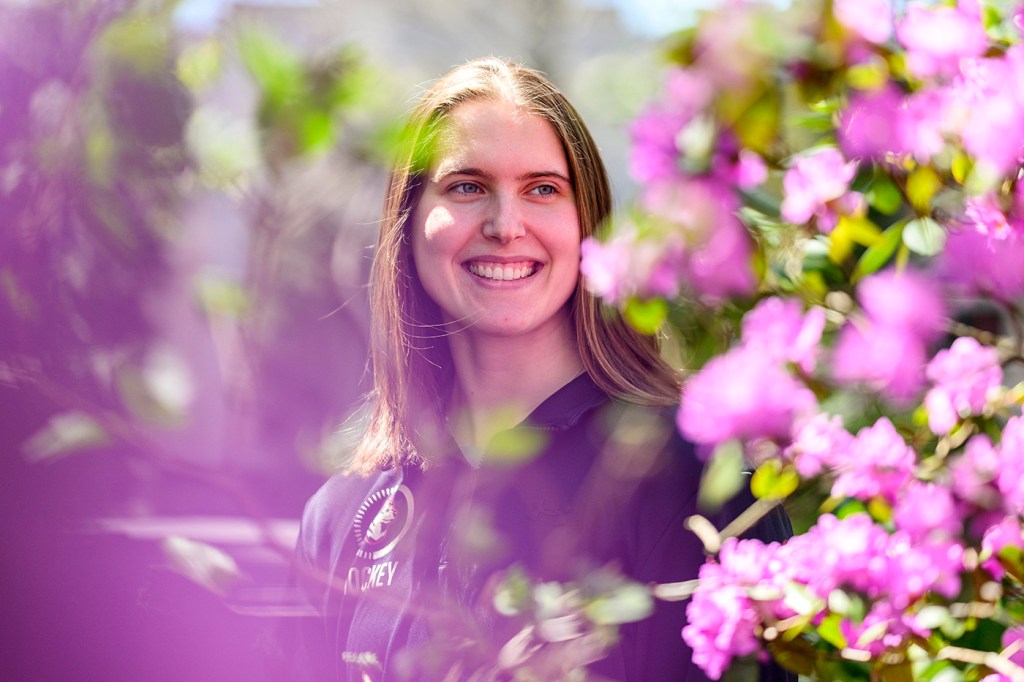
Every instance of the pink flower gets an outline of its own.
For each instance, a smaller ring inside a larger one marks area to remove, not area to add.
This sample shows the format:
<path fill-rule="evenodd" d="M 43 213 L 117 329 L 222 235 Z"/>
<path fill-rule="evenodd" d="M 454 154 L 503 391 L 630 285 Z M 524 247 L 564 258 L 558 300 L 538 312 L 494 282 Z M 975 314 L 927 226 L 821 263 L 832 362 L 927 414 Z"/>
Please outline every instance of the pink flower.
<path fill-rule="evenodd" d="M 882 417 L 873 425 L 860 430 L 843 458 L 836 462 L 837 477 L 831 491 L 832 496 L 838 498 L 853 497 L 866 500 L 879 496 L 891 502 L 897 499 L 903 487 L 911 480 L 916 460 L 915 453 L 896 430 L 888 418 Z"/>
<path fill-rule="evenodd" d="M 760 606 L 748 595 L 751 587 L 779 586 L 778 594 L 781 598 L 781 582 L 784 578 L 777 563 L 774 559 L 779 547 L 777 543 L 765 544 L 757 540 L 739 540 L 731 538 L 726 540 L 716 561 L 712 560 L 702 566 L 699 573 L 700 585 L 686 608 L 687 622 L 682 631 L 683 639 L 693 650 L 693 660 L 711 679 L 719 679 L 734 658 L 750 655 L 761 648 L 756 632 L 762 621 L 762 614 L 777 607 L 778 603 Z"/>
<path fill-rule="evenodd" d="M 857 298 L 870 320 L 882 326 L 906 328 L 921 337 L 925 342 L 936 338 L 944 328 L 946 311 L 942 296 L 935 282 L 927 277 L 912 270 L 898 271 L 890 269 L 863 280 L 857 290 Z"/>
<path fill-rule="evenodd" d="M 642 182 L 661 181 L 681 177 L 680 150 L 678 140 L 680 132 L 707 104 L 711 96 L 711 87 L 695 70 L 677 69 L 670 73 L 666 81 L 663 98 L 651 106 L 630 125 L 630 132 L 633 143 L 631 159 L 631 170 L 633 177 Z"/>
<path fill-rule="evenodd" d="M 892 19 L 893 15 L 889 0 L 834 0 L 833 9 L 836 20 L 845 28 L 866 41 L 877 44 L 885 43 L 892 36 L 893 27 Z"/>
<path fill-rule="evenodd" d="M 950 101 L 957 105 L 962 120 L 960 134 L 964 148 L 991 171 L 1000 177 L 1015 170 L 1024 152 L 1024 93 L 1020 92 L 1024 84 L 1024 47 L 1017 44 L 1000 57 L 965 60 L 961 65 L 961 77 L 948 92 Z"/>
<path fill-rule="evenodd" d="M 957 541 L 947 538 L 934 538 L 924 542 L 913 538 L 909 534 L 898 531 L 891 536 L 887 552 L 892 561 L 889 579 L 888 598 L 897 609 L 903 610 L 929 592 L 936 592 L 948 598 L 956 596 L 961 590 L 960 574 L 963 569 L 963 547 Z"/>
<path fill-rule="evenodd" d="M 876 324 L 869 321 L 852 321 L 840 330 L 833 353 L 832 371 L 835 381 L 848 384 L 861 384 L 874 391 L 878 391 L 888 399 L 902 403 L 915 397 L 924 386 L 924 370 L 927 359 L 926 349 L 917 334 L 904 327 L 892 327 Z"/>
<path fill-rule="evenodd" d="M 900 115 L 904 100 L 902 93 L 893 85 L 888 83 L 880 89 L 866 92 L 860 92 L 851 96 L 848 106 L 842 112 L 837 133 L 840 146 L 847 158 L 883 159 L 887 153 L 903 154 L 904 144 L 902 138 L 903 128 Z"/>
<path fill-rule="evenodd" d="M 847 162 L 837 149 L 829 147 L 819 149 L 806 155 L 799 157 L 783 178 L 784 194 L 781 210 L 784 219 L 795 224 L 801 224 L 817 217 L 821 231 L 829 231 L 834 227 L 836 216 L 832 204 L 847 194 L 849 186 L 857 171 L 856 161 Z"/>
<path fill-rule="evenodd" d="M 675 227 L 687 246 L 680 278 L 684 286 L 705 299 L 714 300 L 751 293 L 756 284 L 752 266 L 753 246 L 749 233 L 736 216 L 739 206 L 738 201 L 730 189 L 715 181 L 706 179 L 694 179 L 686 181 L 652 184 L 643 195 L 643 203 L 651 213 Z"/>
<path fill-rule="evenodd" d="M 911 73 L 918 78 L 951 77 L 956 74 L 961 59 L 983 55 L 989 45 L 976 3 L 961 1 L 956 8 L 943 5 L 926 7 L 918 5 L 910 7 L 897 28 L 898 39 L 907 51 L 907 65 Z"/>
<path fill-rule="evenodd" d="M 842 419 L 839 415 L 830 416 L 824 413 L 819 413 L 798 425 L 792 444 L 783 453 L 795 466 L 801 477 L 810 478 L 836 466 L 836 464 L 847 460 L 849 449 L 853 442 L 853 436 L 844 428 Z"/>
<path fill-rule="evenodd" d="M 1024 295 L 1024 268 L 1020 267 L 1024 260 L 1024 235 L 1019 235 L 1016 230 L 1011 231 L 995 245 L 989 236 L 971 228 L 950 230 L 944 252 L 938 258 L 938 271 L 944 279 L 967 295 L 977 294 L 991 296 L 1002 301 L 1012 301 Z"/>
<path fill-rule="evenodd" d="M 899 136 L 901 151 L 912 154 L 920 163 L 927 163 L 946 148 L 946 136 L 949 131 L 947 107 L 947 89 L 928 88 L 913 93 L 903 99 L 903 107 L 898 113 Z"/>
<path fill-rule="evenodd" d="M 904 401 L 914 397 L 923 386 L 927 344 L 936 338 L 944 326 L 945 310 L 943 301 L 935 285 L 923 276 L 912 271 L 898 272 L 891 270 L 877 274 L 862 281 L 857 292 L 858 299 L 866 315 L 867 320 L 852 320 L 840 331 L 833 355 L 833 375 L 836 380 L 845 383 L 863 383 L 893 400 Z"/>
<path fill-rule="evenodd" d="M 671 297 L 678 294 L 683 270 L 683 248 L 681 240 L 671 235 L 664 236 L 660 241 L 655 237 L 639 241 L 635 229 L 625 228 L 603 244 L 591 236 L 581 244 L 581 258 L 580 269 L 588 289 L 610 303 L 620 303 L 634 296 L 648 298 L 656 296 Z"/>
<path fill-rule="evenodd" d="M 995 483 L 1000 466 L 1000 456 L 987 435 L 976 435 L 969 440 L 961 454 L 950 464 L 950 468 L 953 490 L 959 499 L 982 509 L 994 509 L 1001 506 L 1001 496 L 996 487 Z"/>
<path fill-rule="evenodd" d="M 746 595 L 746 590 L 732 585 L 725 585 L 714 589 L 700 589 L 693 596 L 686 609 L 687 623 L 682 630 L 682 637 L 693 652 L 693 662 L 712 679 L 719 679 L 734 657 L 746 656 L 759 650 L 759 641 L 755 633 L 760 620 L 758 613 Z M 703 567 L 699 577 L 705 578 Z"/>
<path fill-rule="evenodd" d="M 971 337 L 958 337 L 948 350 L 939 351 L 928 365 L 926 375 L 933 383 L 933 388 L 925 395 L 925 405 L 928 411 L 929 427 L 938 435 L 948 434 L 960 418 L 981 413 L 989 397 L 1001 387 L 1002 373 L 997 349 L 982 345 Z"/>
<path fill-rule="evenodd" d="M 1003 430 L 1001 441 L 999 445 L 1000 461 L 1000 466 L 997 478 L 997 485 L 1004 498 L 1007 510 L 1017 514 L 1024 514 L 1024 417 L 1016 416 L 1009 420 Z"/>
<path fill-rule="evenodd" d="M 816 365 L 818 347 L 825 324 L 825 315 L 823 309 L 815 308 L 804 314 L 802 304 L 799 300 L 770 297 L 759 302 L 743 319 L 743 343 L 746 347 L 760 350 L 776 360 L 795 363 L 805 372 L 810 373 Z"/>
<path fill-rule="evenodd" d="M 748 440 L 763 438 L 785 441 L 790 438 L 794 422 L 799 416 L 812 413 L 816 403 L 813 393 L 765 353 L 740 347 L 713 359 L 684 385 L 677 420 L 681 433 L 695 443 L 714 445 L 733 438 Z"/>
<path fill-rule="evenodd" d="M 952 537 L 960 528 L 961 522 L 956 512 L 952 492 L 946 487 L 938 484 L 912 480 L 899 498 L 894 509 L 894 521 L 897 528 L 905 531 L 915 540 L 926 540 L 929 536 Z"/>
<path fill-rule="evenodd" d="M 1004 516 L 998 523 L 992 525 L 986 530 L 982 539 L 982 548 L 983 566 L 997 580 L 1002 579 L 1005 571 L 998 559 L 998 555 L 1007 547 L 1024 549 L 1024 532 L 1019 518 L 1015 515 Z"/>

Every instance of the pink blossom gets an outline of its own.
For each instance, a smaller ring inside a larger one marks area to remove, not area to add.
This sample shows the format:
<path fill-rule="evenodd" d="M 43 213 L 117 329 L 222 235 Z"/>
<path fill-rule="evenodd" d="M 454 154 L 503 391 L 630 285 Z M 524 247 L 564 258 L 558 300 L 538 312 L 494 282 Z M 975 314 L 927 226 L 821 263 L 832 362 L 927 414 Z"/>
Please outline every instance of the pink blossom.
<path fill-rule="evenodd" d="M 943 278 L 966 295 L 986 295 L 1004 301 L 1012 301 L 1024 295 L 1024 268 L 1020 267 L 1024 260 L 1024 235 L 1018 235 L 1016 230 L 1011 231 L 995 245 L 989 236 L 971 228 L 949 230 L 945 251 L 938 258 L 938 271 Z"/>
<path fill-rule="evenodd" d="M 1024 514 L 1024 417 L 1017 416 L 1010 419 L 1004 428 L 999 446 L 1000 460 L 1000 466 L 997 478 L 997 485 L 1004 498 L 1007 510 L 1017 514 Z"/>
<path fill-rule="evenodd" d="M 964 148 L 989 170 L 999 176 L 1009 173 L 1018 166 L 1024 151 L 1024 93 L 1020 92 L 1024 84 L 1024 47 L 1017 44 L 1000 57 L 965 60 L 961 65 L 961 76 L 949 91 L 949 99 L 957 105 L 961 117 L 960 134 Z"/>
<path fill-rule="evenodd" d="M 961 454 L 950 463 L 950 471 L 954 493 L 960 499 L 982 509 L 993 509 L 1001 504 L 1001 497 L 995 485 L 1000 465 L 1000 456 L 987 435 L 977 435 L 968 440 Z"/>
<path fill-rule="evenodd" d="M 835 213 L 832 203 L 846 195 L 850 184 L 857 171 L 856 161 L 847 162 L 836 148 L 827 147 L 799 157 L 783 178 L 784 194 L 781 210 L 784 219 L 795 224 L 801 224 L 817 217 L 822 231 L 830 231 L 835 222 Z"/>
<path fill-rule="evenodd" d="M 841 114 L 837 134 L 840 146 L 847 158 L 883 159 L 889 153 L 902 154 L 904 150 L 900 112 L 903 106 L 904 96 L 894 85 L 886 83 L 882 88 L 852 95 L 848 105 Z"/>
<path fill-rule="evenodd" d="M 682 630 L 682 636 L 693 652 L 693 662 L 712 679 L 719 679 L 734 657 L 742 657 L 756 652 L 759 647 L 759 641 L 755 633 L 760 620 L 758 613 L 746 595 L 746 590 L 734 585 L 724 585 L 714 589 L 701 589 L 695 593 L 686 609 L 687 623 Z M 699 577 L 705 578 L 703 566 Z"/>
<path fill-rule="evenodd" d="M 901 494 L 894 508 L 894 521 L 896 528 L 905 531 L 915 540 L 924 540 L 930 536 L 951 537 L 960 529 L 961 522 L 956 512 L 953 495 L 950 489 L 937 483 L 912 480 Z"/>
<path fill-rule="evenodd" d="M 923 341 L 934 340 L 944 328 L 946 312 L 942 296 L 936 282 L 925 276 L 912 270 L 898 271 L 890 269 L 864 279 L 857 289 L 857 299 L 871 321 L 883 326 L 905 328 L 920 336 Z"/>
<path fill-rule="evenodd" d="M 927 359 L 926 349 L 918 335 L 904 327 L 891 327 L 861 320 L 850 322 L 840 330 L 833 353 L 832 371 L 834 379 L 840 383 L 862 384 L 871 390 L 877 391 L 891 400 L 902 403 L 915 397 L 924 386 L 924 370 Z"/>
<path fill-rule="evenodd" d="M 1002 373 L 997 349 L 982 345 L 971 337 L 958 337 L 949 349 L 939 351 L 927 366 L 926 375 L 933 385 L 925 397 L 925 405 L 928 411 L 929 427 L 938 435 L 948 434 L 960 418 L 981 413 L 989 397 L 1001 386 Z"/>
<path fill-rule="evenodd" d="M 845 28 L 864 40 L 877 44 L 885 43 L 891 36 L 893 29 L 893 14 L 889 0 L 834 0 L 833 9 L 836 20 Z"/>
<path fill-rule="evenodd" d="M 1004 516 L 999 522 L 989 527 L 985 532 L 981 542 L 983 560 L 982 565 L 995 579 L 1002 579 L 1005 571 L 997 556 L 1006 548 L 1018 548 L 1024 550 L 1024 531 L 1019 518 L 1015 515 Z"/>
<path fill-rule="evenodd" d="M 589 290 L 611 303 L 620 303 L 633 296 L 648 298 L 656 296 L 671 297 L 679 293 L 680 279 L 683 275 L 683 248 L 681 240 L 670 235 L 639 240 L 634 229 L 626 228 L 603 243 L 591 237 L 581 243 L 581 258 L 580 269 Z"/>
<path fill-rule="evenodd" d="M 897 37 L 907 52 L 907 67 L 916 78 L 951 77 L 956 74 L 961 59 L 983 55 L 989 45 L 976 3 L 961 1 L 957 7 L 916 5 L 909 8 L 904 18 L 897 27 Z"/>
<path fill-rule="evenodd" d="M 903 108 L 897 112 L 899 131 L 900 147 L 903 152 L 911 154 L 918 162 L 927 163 L 946 149 L 946 136 L 950 128 L 947 109 L 947 90 L 943 88 L 926 88 L 913 93 L 903 99 Z"/>
<path fill-rule="evenodd" d="M 914 450 L 910 448 L 887 417 L 882 417 L 873 425 L 860 430 L 842 460 L 836 462 L 837 477 L 830 493 L 837 498 L 853 497 L 868 500 L 877 496 L 892 502 L 897 499 L 902 489 L 912 478 L 916 459 Z"/>
<path fill-rule="evenodd" d="M 631 173 L 638 181 L 645 182 L 668 180 L 681 176 L 680 151 L 678 143 L 679 133 L 709 102 L 711 95 L 710 85 L 694 70 L 676 69 L 668 75 L 665 85 L 663 99 L 652 105 L 631 124 L 630 131 L 633 143 L 631 159 Z"/>
<path fill-rule="evenodd" d="M 853 442 L 853 436 L 844 428 L 842 419 L 839 415 L 830 416 L 824 413 L 820 413 L 798 424 L 792 444 L 784 452 L 785 457 L 793 462 L 801 477 L 810 478 L 836 466 L 836 464 L 847 460 L 849 449 Z"/>
<path fill-rule="evenodd" d="M 686 608 L 687 623 L 682 632 L 683 638 L 693 651 L 693 660 L 711 679 L 718 679 L 734 658 L 749 655 L 759 650 L 760 646 L 756 631 L 761 621 L 761 612 L 749 594 L 749 588 L 768 585 L 779 585 L 779 567 L 774 565 L 774 556 L 780 546 L 776 543 L 765 544 L 757 540 L 739 540 L 730 537 L 724 542 L 717 561 L 712 560 L 702 566 L 699 573 L 700 585 Z"/>
<path fill-rule="evenodd" d="M 767 167 L 761 156 L 755 152 L 744 149 L 739 151 L 734 172 L 734 179 L 737 186 L 744 189 L 750 189 L 763 183 L 767 177 Z"/>
<path fill-rule="evenodd" d="M 758 351 L 740 347 L 713 359 L 684 385 L 677 421 L 683 435 L 698 444 L 717 444 L 733 438 L 748 440 L 763 438 L 788 441 L 795 420 L 802 415 L 811 413 L 816 403 L 813 393 L 770 357 Z"/>
<path fill-rule="evenodd" d="M 810 373 L 816 365 L 819 344 L 825 325 L 825 315 L 822 309 L 816 308 L 804 313 L 802 303 L 795 299 L 784 299 L 777 297 L 770 297 L 763 300 L 744 316 L 742 325 L 743 343 L 747 347 L 760 350 L 776 360 L 795 363 L 805 372 Z"/>
<path fill-rule="evenodd" d="M 899 531 L 892 535 L 887 552 L 892 561 L 888 598 L 897 609 L 903 610 L 929 592 L 936 592 L 948 598 L 955 597 L 961 590 L 960 574 L 963 569 L 963 546 L 951 538 L 930 539 L 923 542 Z"/>
<path fill-rule="evenodd" d="M 654 215 L 675 227 L 687 246 L 680 279 L 686 288 L 709 300 L 718 300 L 736 295 L 745 295 L 752 292 L 756 284 L 752 266 L 753 246 L 749 233 L 736 216 L 740 204 L 729 188 L 715 181 L 706 179 L 694 179 L 683 182 L 655 183 L 648 188 L 643 197 L 644 206 Z"/>
<path fill-rule="evenodd" d="M 898 272 L 891 270 L 877 274 L 862 281 L 856 295 L 868 319 L 852 320 L 840 331 L 834 351 L 833 372 L 835 380 L 846 383 L 863 383 L 893 400 L 904 401 L 914 397 L 923 386 L 927 344 L 936 338 L 944 326 L 945 308 L 937 287 L 932 281 L 912 271 Z"/>

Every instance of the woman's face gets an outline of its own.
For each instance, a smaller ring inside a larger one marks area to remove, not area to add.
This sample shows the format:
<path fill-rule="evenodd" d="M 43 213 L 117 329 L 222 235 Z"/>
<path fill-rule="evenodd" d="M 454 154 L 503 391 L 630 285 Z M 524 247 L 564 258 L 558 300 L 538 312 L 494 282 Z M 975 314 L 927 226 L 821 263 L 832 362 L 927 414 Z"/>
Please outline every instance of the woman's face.
<path fill-rule="evenodd" d="M 580 226 L 566 156 L 551 123 L 504 100 L 477 100 L 460 104 L 448 115 L 437 155 L 412 218 L 412 255 L 423 287 L 455 329 L 466 329 L 467 333 L 508 336 L 541 332 L 568 323 L 567 302 L 575 289 L 579 275 Z"/>

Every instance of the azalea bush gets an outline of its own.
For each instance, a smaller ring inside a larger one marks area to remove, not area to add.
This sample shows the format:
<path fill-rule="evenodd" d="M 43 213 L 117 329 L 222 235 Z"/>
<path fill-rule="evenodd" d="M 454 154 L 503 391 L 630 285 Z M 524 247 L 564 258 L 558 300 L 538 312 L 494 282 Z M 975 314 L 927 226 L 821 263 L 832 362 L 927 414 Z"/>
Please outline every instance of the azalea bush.
<path fill-rule="evenodd" d="M 632 125 L 632 173 L 642 189 L 636 206 L 618 215 L 602 236 L 584 243 L 582 267 L 589 286 L 641 330 L 664 335 L 690 374 L 685 384 L 677 424 L 708 461 L 702 496 L 708 509 L 737 492 L 742 466 L 753 465 L 754 513 L 785 503 L 798 533 L 784 544 L 739 539 L 740 526 L 721 533 L 694 519 L 711 555 L 691 593 L 683 636 L 704 672 L 716 679 L 742 659 L 771 656 L 791 670 L 821 679 L 1024 680 L 1024 535 L 1020 526 L 1024 503 L 1024 385 L 1018 384 L 1024 339 L 1024 186 L 1021 163 L 1024 150 L 1024 11 L 1007 3 L 834 0 L 788 6 L 736 2 L 704 15 L 697 27 L 673 38 L 664 89 Z"/>

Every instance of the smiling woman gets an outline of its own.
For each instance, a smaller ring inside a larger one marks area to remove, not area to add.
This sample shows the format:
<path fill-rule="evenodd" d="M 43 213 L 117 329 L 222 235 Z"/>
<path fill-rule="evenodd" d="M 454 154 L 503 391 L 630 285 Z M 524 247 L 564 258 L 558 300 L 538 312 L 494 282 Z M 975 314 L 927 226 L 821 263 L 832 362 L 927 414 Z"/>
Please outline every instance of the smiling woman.
<path fill-rule="evenodd" d="M 700 464 L 672 425 L 679 394 L 677 373 L 660 358 L 655 338 L 636 334 L 614 311 L 604 311 L 580 283 L 580 245 L 611 212 L 609 185 L 596 146 L 570 102 L 539 73 L 507 61 L 483 58 L 454 69 L 425 94 L 409 120 L 409 144 L 391 175 L 372 278 L 372 355 L 375 389 L 368 406 L 370 416 L 349 470 L 330 479 L 307 505 L 297 549 L 297 568 L 322 619 L 303 637 L 302 677 L 371 680 L 505 679 L 514 667 L 527 668 L 530 679 L 562 679 L 574 670 L 621 681 L 701 679 L 679 634 L 685 618 L 679 602 L 639 608 L 617 632 L 606 619 L 568 610 L 537 635 L 519 619 L 495 610 L 495 587 L 524 578 L 588 586 L 687 581 L 695 577 L 704 557 L 701 543 L 682 524 L 695 511 Z M 754 530 L 761 540 L 779 539 L 789 532 L 781 512 Z"/>

